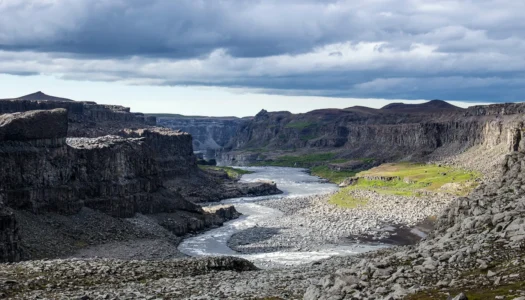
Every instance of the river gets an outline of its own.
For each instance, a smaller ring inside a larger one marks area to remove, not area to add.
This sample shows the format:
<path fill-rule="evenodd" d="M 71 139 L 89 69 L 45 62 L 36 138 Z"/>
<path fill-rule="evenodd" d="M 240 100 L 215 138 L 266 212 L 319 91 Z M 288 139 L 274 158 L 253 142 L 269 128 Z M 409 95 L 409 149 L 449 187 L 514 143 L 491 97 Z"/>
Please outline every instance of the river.
<path fill-rule="evenodd" d="M 221 201 L 222 204 L 233 204 L 237 210 L 244 215 L 240 218 L 227 222 L 221 227 L 211 230 L 199 235 L 185 239 L 179 246 L 180 251 L 190 256 L 219 256 L 224 255 L 241 257 L 250 260 L 257 266 L 263 268 L 270 268 L 292 266 L 311 262 L 327 258 L 336 255 L 352 255 L 377 249 L 381 247 L 376 245 L 357 245 L 337 246 L 331 245 L 320 251 L 306 252 L 289 252 L 281 251 L 269 253 L 251 254 L 240 254 L 227 247 L 227 241 L 232 235 L 243 230 L 256 226 L 260 220 L 266 220 L 283 216 L 281 211 L 256 204 L 256 202 L 271 199 L 281 199 L 285 197 L 299 197 L 303 196 L 325 194 L 336 191 L 338 187 L 336 185 L 322 182 L 320 178 L 308 174 L 305 169 L 277 167 L 246 167 L 245 169 L 255 173 L 243 175 L 240 180 L 250 182 L 261 180 L 273 180 L 284 193 L 280 195 L 238 198 Z"/>

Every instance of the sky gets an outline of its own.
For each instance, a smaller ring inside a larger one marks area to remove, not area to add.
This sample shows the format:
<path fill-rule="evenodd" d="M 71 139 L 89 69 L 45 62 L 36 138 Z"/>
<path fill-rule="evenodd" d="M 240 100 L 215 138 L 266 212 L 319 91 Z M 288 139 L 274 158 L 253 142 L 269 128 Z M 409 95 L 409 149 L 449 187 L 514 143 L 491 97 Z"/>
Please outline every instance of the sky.
<path fill-rule="evenodd" d="M 455 100 L 454 104 L 465 106 L 481 103 L 516 102 L 525 100 L 525 17 L 525 1 L 518 0 L 258 0 L 0 0 L 0 98 L 16 97 L 38 91 L 56 96 L 129 106 L 133 111 L 175 113 L 194 115 L 253 115 L 262 109 L 301 112 L 324 107 L 346 107 L 357 105 L 380 107 L 391 102 L 419 103 L 431 99 Z"/>

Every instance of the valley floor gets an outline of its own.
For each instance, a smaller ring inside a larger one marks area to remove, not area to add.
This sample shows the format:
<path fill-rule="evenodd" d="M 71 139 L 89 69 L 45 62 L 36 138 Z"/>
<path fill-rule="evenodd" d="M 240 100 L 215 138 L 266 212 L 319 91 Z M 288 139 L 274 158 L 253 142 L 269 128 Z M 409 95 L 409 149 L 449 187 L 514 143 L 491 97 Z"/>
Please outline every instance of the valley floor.
<path fill-rule="evenodd" d="M 512 299 L 525 296 L 525 180 L 522 168 L 525 154 L 515 153 L 505 159 L 501 169 L 503 173 L 498 181 L 483 184 L 467 197 L 424 195 L 410 197 L 382 194 L 372 190 L 360 190 L 367 203 L 348 208 L 341 208 L 329 203 L 328 197 L 313 196 L 263 201 L 258 204 L 283 211 L 283 217 L 258 223 L 256 227 L 239 232 L 230 239 L 229 244 L 235 250 L 245 253 L 257 253 L 273 251 L 315 251 L 327 244 L 343 244 L 354 241 L 344 238 L 358 236 L 362 239 L 381 240 L 397 231 L 382 230 L 388 225 L 409 228 L 425 221 L 428 216 L 436 216 L 435 229 L 417 245 L 399 246 L 350 257 L 335 257 L 305 265 L 277 269 L 259 270 L 246 260 L 230 258 L 179 259 L 171 260 L 169 256 L 160 255 L 162 261 L 150 262 L 129 250 L 135 246 L 117 242 L 117 246 L 127 250 L 124 256 L 109 254 L 113 251 L 103 247 L 93 250 L 107 253 L 112 259 L 72 259 L 49 261 L 33 261 L 4 265 L 0 269 L 0 289 L 5 297 L 16 299 L 56 298 L 108 299 L 157 298 L 190 299 L 442 299 L 465 292 L 470 299 Z M 155 253 L 153 248 L 163 249 L 162 243 L 150 244 L 143 239 L 145 252 Z M 147 222 L 140 216 L 133 222 L 136 227 Z M 94 255 L 79 252 L 78 257 Z M 138 259 L 132 261 L 113 258 Z"/>

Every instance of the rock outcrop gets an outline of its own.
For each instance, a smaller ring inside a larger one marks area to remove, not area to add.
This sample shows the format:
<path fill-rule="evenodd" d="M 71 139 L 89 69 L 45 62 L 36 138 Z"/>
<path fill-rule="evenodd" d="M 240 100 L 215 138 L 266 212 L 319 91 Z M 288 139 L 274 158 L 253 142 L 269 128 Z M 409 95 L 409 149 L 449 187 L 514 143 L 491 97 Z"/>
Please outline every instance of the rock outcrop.
<path fill-rule="evenodd" d="M 56 139 L 65 137 L 67 134 L 68 125 L 67 118 L 60 117 L 68 112 L 64 109 L 56 109 L 54 110 L 42 111 L 40 110 L 23 113 L 8 114 L 0 115 L 0 141 L 24 141 L 48 139 Z M 34 126 L 34 124 L 38 124 L 41 126 Z"/>
<path fill-rule="evenodd" d="M 19 231 L 17 222 L 15 217 L 12 211 L 3 205 L 0 196 L 0 262 L 10 262 L 19 261 L 21 257 L 20 237 L 18 231 Z"/>
<path fill-rule="evenodd" d="M 484 294 L 493 291 L 495 287 L 502 286 L 496 292 L 503 300 L 508 293 L 519 292 L 512 287 L 522 287 L 525 277 L 521 272 L 525 264 L 525 256 L 523 250 L 525 246 L 525 195 L 523 170 L 525 159 L 525 152 L 514 152 L 506 157 L 501 167 L 501 176 L 493 183 L 483 185 L 469 196 L 452 203 L 438 218 L 435 229 L 430 235 L 417 245 L 404 248 L 395 248 L 367 255 L 360 259 L 352 258 L 355 263 L 348 268 L 337 270 L 334 274 L 328 275 L 307 290 L 304 299 L 344 299 L 403 299 L 409 294 L 429 295 L 437 296 L 436 287 L 443 293 L 448 291 L 455 294 L 460 290 L 468 290 L 472 293 Z"/>
<path fill-rule="evenodd" d="M 160 168 L 161 176 L 166 179 L 183 176 L 188 176 L 191 174 L 199 172 L 192 146 L 192 136 L 184 132 L 178 132 L 162 128 L 152 128 L 148 129 L 128 129 L 120 131 L 117 135 L 130 138 L 143 138 L 148 147 L 154 151 L 154 158 L 158 167 Z"/>
<path fill-rule="evenodd" d="M 122 132 L 122 136 L 106 136 L 94 138 L 67 138 L 68 112 L 64 108 L 0 115 L 0 188 L 1 216 L 0 251 L 2 260 L 16 260 L 20 259 L 19 244 L 17 238 L 16 221 L 9 210 L 26 211 L 36 214 L 76 215 L 85 207 L 118 218 L 133 217 L 136 213 L 168 215 L 178 227 L 176 234 L 181 235 L 221 224 L 226 221 L 239 215 L 232 211 L 206 212 L 199 206 L 187 200 L 178 192 L 165 187 L 164 182 L 182 177 L 201 174 L 192 151 L 191 136 L 166 130 L 139 130 Z"/>
<path fill-rule="evenodd" d="M 51 96 L 39 92 L 37 93 L 13 99 L 0 99 L 0 114 L 7 114 L 37 110 L 50 110 L 60 108 L 66 109 L 68 113 L 68 136 L 73 137 L 95 137 L 110 134 L 115 134 L 119 131 L 125 128 L 138 128 L 152 126 L 156 126 L 156 118 L 152 116 L 146 116 L 141 113 L 134 113 L 130 112 L 130 108 L 116 105 L 102 105 L 89 101 L 74 101 L 69 99 Z"/>

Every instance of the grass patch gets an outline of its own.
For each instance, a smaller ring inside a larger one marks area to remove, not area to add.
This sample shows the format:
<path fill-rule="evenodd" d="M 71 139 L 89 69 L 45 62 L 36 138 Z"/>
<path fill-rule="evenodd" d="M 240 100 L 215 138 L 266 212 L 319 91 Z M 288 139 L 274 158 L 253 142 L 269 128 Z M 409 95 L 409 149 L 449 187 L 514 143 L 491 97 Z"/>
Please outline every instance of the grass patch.
<path fill-rule="evenodd" d="M 316 127 L 316 123 L 304 121 L 301 121 L 297 122 L 292 122 L 285 125 L 285 128 L 290 128 L 302 130 L 304 129 Z"/>
<path fill-rule="evenodd" d="M 292 167 L 302 167 L 306 168 L 310 167 L 315 164 L 323 162 L 330 162 L 334 159 L 335 155 L 334 153 L 320 153 L 316 154 L 312 154 L 297 156 L 283 156 L 279 157 L 274 160 L 268 160 L 257 163 L 253 165 L 269 166 Z"/>
<path fill-rule="evenodd" d="M 319 136 L 316 135 L 311 134 L 305 135 L 304 135 L 299 138 L 303 141 L 307 141 L 315 139 Z"/>
<path fill-rule="evenodd" d="M 318 166 L 310 168 L 311 172 L 312 175 L 327 179 L 331 182 L 338 184 L 342 182 L 346 178 L 355 176 L 357 172 L 349 171 L 337 171 L 333 170 L 326 166 Z"/>
<path fill-rule="evenodd" d="M 465 293 L 469 300 L 474 300 L 495 299 L 496 296 L 511 296 L 505 299 L 510 299 L 517 298 L 519 293 L 515 292 L 521 289 L 525 286 L 525 282 L 521 281 L 523 282 L 518 282 L 506 284 L 503 284 L 499 286 L 482 286 L 465 288 L 460 290 L 460 289 L 449 292 L 453 297 L 461 292 Z M 415 294 L 410 295 L 405 299 L 412 300 L 423 300 L 440 299 L 444 299 L 444 293 L 440 291 L 436 290 L 431 290 L 427 291 L 422 291 Z"/>
<path fill-rule="evenodd" d="M 386 195 L 405 196 L 405 197 L 414 196 L 418 197 L 427 192 L 440 192 L 460 196 L 464 196 L 471 192 L 478 184 L 478 180 L 482 175 L 478 173 L 444 166 L 425 164 L 403 163 L 398 163 L 394 164 L 385 164 L 357 174 L 358 179 L 355 184 L 344 188 L 332 196 L 330 202 L 344 207 L 348 207 L 347 202 L 351 204 L 355 202 L 350 193 L 355 190 L 367 190 Z"/>
<path fill-rule="evenodd" d="M 254 172 L 236 168 L 230 167 L 217 166 L 213 166 L 199 165 L 199 168 L 206 170 L 225 171 L 229 178 L 236 180 L 236 179 L 240 179 L 242 175 L 254 173 Z"/>
<path fill-rule="evenodd" d="M 436 191 L 446 192 L 460 196 L 465 196 L 477 186 L 477 182 L 481 175 L 480 173 L 444 166 L 429 164 L 401 163 L 389 164 L 384 164 L 366 171 L 357 174 L 358 177 L 386 177 L 399 178 L 389 181 L 365 180 L 359 180 L 358 185 L 366 186 L 374 188 L 392 188 L 395 190 L 418 190 L 435 192 Z"/>
<path fill-rule="evenodd" d="M 474 180 L 481 177 L 481 174 L 475 172 L 452 168 L 452 167 L 427 164 L 401 163 L 394 164 L 384 164 L 375 168 L 359 173 L 358 176 L 374 176 L 397 177 L 418 183 L 420 185 L 427 186 L 427 190 L 436 190 L 448 183 L 461 183 Z"/>

